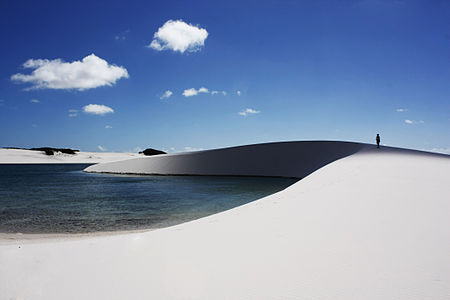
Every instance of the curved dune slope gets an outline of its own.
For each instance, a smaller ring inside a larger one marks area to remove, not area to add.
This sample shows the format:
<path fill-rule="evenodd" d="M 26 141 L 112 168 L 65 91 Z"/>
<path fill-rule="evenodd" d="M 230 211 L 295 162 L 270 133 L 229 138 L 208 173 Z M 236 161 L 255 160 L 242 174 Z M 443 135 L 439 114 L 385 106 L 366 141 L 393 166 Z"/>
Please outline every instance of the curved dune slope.
<path fill-rule="evenodd" d="M 339 300 L 358 299 L 375 300 L 448 299 L 450 288 L 450 156 L 387 148 L 377 149 L 363 145 L 360 151 L 326 165 L 283 191 L 231 210 L 180 225 L 153 231 L 109 236 L 25 241 L 21 240 L 0 240 L 0 299 L 335 299 Z M 303 176 L 303 172 L 277 174 Z"/>
<path fill-rule="evenodd" d="M 365 147 L 374 147 L 358 143 L 323 141 L 310 141 L 306 142 L 284 142 L 259 144 L 204 151 L 176 154 L 160 155 L 95 165 L 84 169 L 88 172 L 95 172 L 133 174 L 185 175 L 220 175 L 255 176 L 273 176 L 302 178 L 331 162 L 354 153 Z"/>

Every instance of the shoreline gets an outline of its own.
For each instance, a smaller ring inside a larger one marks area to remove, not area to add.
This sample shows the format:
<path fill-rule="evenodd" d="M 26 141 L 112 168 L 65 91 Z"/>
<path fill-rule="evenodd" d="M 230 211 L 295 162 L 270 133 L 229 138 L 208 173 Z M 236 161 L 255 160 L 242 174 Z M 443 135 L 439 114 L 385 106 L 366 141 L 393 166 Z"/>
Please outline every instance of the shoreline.
<path fill-rule="evenodd" d="M 101 237 L 108 237 L 112 236 L 132 234 L 143 233 L 170 227 L 169 225 L 168 227 L 152 228 L 142 229 L 128 230 L 106 231 L 93 232 L 79 233 L 0 233 L 0 245 L 29 242 L 42 242 L 57 241 L 74 240 L 90 238 Z"/>

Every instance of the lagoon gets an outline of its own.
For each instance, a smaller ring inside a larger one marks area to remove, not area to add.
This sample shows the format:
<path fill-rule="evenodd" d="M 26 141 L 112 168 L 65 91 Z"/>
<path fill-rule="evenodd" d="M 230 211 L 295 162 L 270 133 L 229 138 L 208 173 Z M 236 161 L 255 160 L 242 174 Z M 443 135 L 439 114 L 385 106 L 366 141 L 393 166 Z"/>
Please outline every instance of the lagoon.
<path fill-rule="evenodd" d="M 0 164 L 0 233 L 80 233 L 161 228 L 196 219 L 233 208 L 285 189 L 299 179 L 268 177 L 197 176 L 136 176 L 86 173 L 82 171 L 89 164 Z"/>

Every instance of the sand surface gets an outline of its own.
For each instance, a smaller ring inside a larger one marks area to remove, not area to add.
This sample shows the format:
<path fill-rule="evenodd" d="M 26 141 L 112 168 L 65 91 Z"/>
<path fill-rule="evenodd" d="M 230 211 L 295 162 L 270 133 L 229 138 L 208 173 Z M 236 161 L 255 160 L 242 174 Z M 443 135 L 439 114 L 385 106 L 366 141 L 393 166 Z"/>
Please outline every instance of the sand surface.
<path fill-rule="evenodd" d="M 134 158 L 143 157 L 143 155 L 135 153 L 124 153 L 102 152 L 79 152 L 75 155 L 65 154 L 58 152 L 51 156 L 47 155 L 42 151 L 37 151 L 14 149 L 0 149 L 0 164 L 33 164 L 60 163 L 96 163 L 117 161 Z"/>
<path fill-rule="evenodd" d="M 23 240 L 0 240 L 0 299 L 346 299 L 450 299 L 450 157 L 411 151 L 365 147 L 360 151 L 329 163 L 283 191 L 234 209 L 204 218 L 168 228 L 153 231 L 94 237 Z"/>

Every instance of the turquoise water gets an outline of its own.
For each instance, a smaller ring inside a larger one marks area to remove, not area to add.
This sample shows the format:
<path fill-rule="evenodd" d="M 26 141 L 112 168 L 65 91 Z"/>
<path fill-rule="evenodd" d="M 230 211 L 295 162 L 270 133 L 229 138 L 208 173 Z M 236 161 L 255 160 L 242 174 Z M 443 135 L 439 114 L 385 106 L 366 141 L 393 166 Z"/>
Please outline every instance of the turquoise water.
<path fill-rule="evenodd" d="M 0 233 L 75 233 L 143 229 L 164 227 L 195 219 L 229 209 L 255 200 L 281 190 L 296 182 L 297 179 L 252 177 L 200 176 L 134 176 L 95 174 L 81 172 L 88 164 L 65 164 L 29 165 L 0 165 Z"/>

